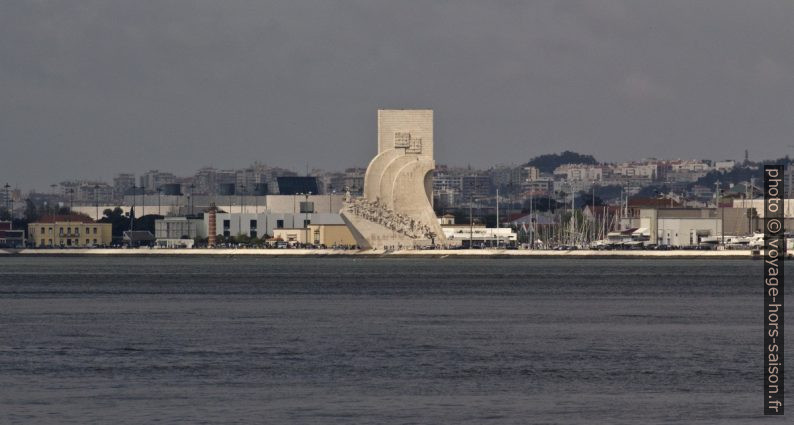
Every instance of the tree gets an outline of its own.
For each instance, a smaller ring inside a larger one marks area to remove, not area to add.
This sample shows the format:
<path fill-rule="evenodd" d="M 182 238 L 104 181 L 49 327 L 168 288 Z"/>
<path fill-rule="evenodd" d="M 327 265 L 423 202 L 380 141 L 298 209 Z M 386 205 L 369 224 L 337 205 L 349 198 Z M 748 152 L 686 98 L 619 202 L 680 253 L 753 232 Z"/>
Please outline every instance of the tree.
<path fill-rule="evenodd" d="M 595 206 L 601 206 L 605 205 L 602 199 L 597 195 L 594 197 L 591 193 L 587 192 L 582 192 L 580 195 L 580 199 L 582 203 L 582 206 L 586 206 L 590 205 Z"/>
<path fill-rule="evenodd" d="M 123 211 L 119 206 L 113 209 L 105 209 L 103 213 L 104 217 L 98 221 L 101 223 L 112 223 L 112 236 L 117 237 L 122 237 L 124 231 L 129 230 L 129 215 Z"/>
<path fill-rule="evenodd" d="M 534 197 L 530 206 L 530 200 L 528 199 L 525 200 L 522 207 L 522 213 L 527 213 L 531 210 L 540 212 L 553 211 L 560 207 L 561 204 L 557 201 L 549 197 Z"/>
<path fill-rule="evenodd" d="M 134 225 L 134 230 L 150 231 L 153 235 L 155 232 L 155 221 L 158 220 L 163 219 L 163 216 L 159 215 L 151 214 L 150 215 L 146 215 L 136 219 Z"/>
<path fill-rule="evenodd" d="M 27 221 L 30 222 L 36 222 L 40 218 L 40 214 L 34 202 L 29 199 L 25 199 L 25 205 L 26 205 L 24 214 Z"/>
<path fill-rule="evenodd" d="M 580 154 L 572 151 L 565 151 L 560 154 L 547 154 L 538 156 L 530 160 L 526 165 L 537 167 L 541 172 L 548 173 L 552 173 L 558 166 L 566 164 L 589 164 L 593 165 L 598 164 L 598 161 L 591 155 Z"/>

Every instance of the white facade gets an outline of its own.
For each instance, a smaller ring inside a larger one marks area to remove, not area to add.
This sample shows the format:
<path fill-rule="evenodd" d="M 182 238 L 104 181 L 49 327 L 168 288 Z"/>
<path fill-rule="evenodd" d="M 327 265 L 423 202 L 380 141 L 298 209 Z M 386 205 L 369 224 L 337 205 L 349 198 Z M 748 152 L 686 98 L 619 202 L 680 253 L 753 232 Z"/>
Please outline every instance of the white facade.
<path fill-rule="evenodd" d="M 646 229 L 650 239 L 647 243 L 652 244 L 683 247 L 700 245 L 705 238 L 712 238 L 721 235 L 722 227 L 722 221 L 721 216 L 716 209 L 641 209 L 638 217 L 622 219 L 621 228 L 635 228 Z"/>
<path fill-rule="evenodd" d="M 285 228 L 304 228 L 304 219 L 310 224 L 345 224 L 338 213 L 262 213 L 258 214 L 250 213 L 216 213 L 216 235 L 221 236 L 233 237 L 241 234 L 251 237 L 261 238 L 266 234 L 272 236 L 274 229 Z M 209 216 L 205 214 L 203 224 L 205 234 L 209 234 Z"/>
<path fill-rule="evenodd" d="M 755 208 L 758 218 L 764 218 L 764 199 L 735 199 L 733 202 L 733 208 Z M 783 209 L 784 217 L 788 219 L 794 218 L 794 199 L 783 199 Z"/>
<path fill-rule="evenodd" d="M 603 177 L 603 169 L 601 166 L 597 166 L 581 164 L 566 164 L 558 167 L 554 171 L 554 175 L 564 176 L 565 179 L 569 181 L 601 181 Z"/>
<path fill-rule="evenodd" d="M 707 172 L 710 170 L 710 166 L 706 163 L 700 160 L 678 160 L 670 162 L 671 171 L 676 172 Z"/>
<path fill-rule="evenodd" d="M 488 228 L 481 226 L 471 226 L 464 223 L 459 225 L 448 225 L 442 226 L 445 238 L 448 243 L 454 245 L 462 245 L 467 246 L 471 242 L 475 247 L 479 244 L 485 244 L 490 246 L 503 245 L 516 242 L 517 238 L 517 234 L 510 228 Z"/>
<path fill-rule="evenodd" d="M 638 177 L 651 179 L 655 179 L 658 174 L 658 164 L 644 164 L 622 163 L 615 166 L 613 170 L 614 174 L 630 177 Z"/>
<path fill-rule="evenodd" d="M 733 169 L 736 165 L 736 161 L 734 160 L 721 160 L 723 161 L 718 161 L 716 162 L 714 167 L 716 170 L 723 171 L 728 171 Z"/>

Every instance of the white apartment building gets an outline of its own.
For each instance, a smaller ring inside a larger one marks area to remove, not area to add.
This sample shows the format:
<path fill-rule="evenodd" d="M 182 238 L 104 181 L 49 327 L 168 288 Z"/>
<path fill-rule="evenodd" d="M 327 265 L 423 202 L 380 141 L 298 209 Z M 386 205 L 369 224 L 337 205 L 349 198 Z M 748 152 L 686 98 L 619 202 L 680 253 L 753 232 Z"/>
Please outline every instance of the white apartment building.
<path fill-rule="evenodd" d="M 733 169 L 736 165 L 736 161 L 734 160 L 722 160 L 716 162 L 714 168 L 719 171 L 729 171 Z"/>
<path fill-rule="evenodd" d="M 711 168 L 708 164 L 701 160 L 678 160 L 670 162 L 671 172 L 708 172 Z"/>
<path fill-rule="evenodd" d="M 652 179 L 656 179 L 658 175 L 658 165 L 655 163 L 622 163 L 615 166 L 613 170 L 613 174 L 629 177 L 636 177 Z"/>
<path fill-rule="evenodd" d="M 565 180 L 572 181 L 601 181 L 603 178 L 603 167 L 599 166 L 579 164 L 567 164 L 557 167 L 554 171 L 554 176 L 563 176 Z"/>

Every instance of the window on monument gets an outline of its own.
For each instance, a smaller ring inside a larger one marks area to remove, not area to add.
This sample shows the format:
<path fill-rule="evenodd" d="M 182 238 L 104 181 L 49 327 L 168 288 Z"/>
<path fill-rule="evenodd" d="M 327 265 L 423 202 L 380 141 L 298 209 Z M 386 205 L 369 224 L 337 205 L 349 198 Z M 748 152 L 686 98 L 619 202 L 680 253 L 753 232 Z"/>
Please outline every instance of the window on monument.
<path fill-rule="evenodd" d="M 284 221 L 282 218 L 281 220 L 277 220 L 276 225 L 276 227 L 280 229 L 283 228 L 284 228 Z"/>
<path fill-rule="evenodd" d="M 257 220 L 250 220 L 249 224 L 249 228 L 253 230 L 256 229 L 257 229 Z"/>
<path fill-rule="evenodd" d="M 223 220 L 223 228 L 227 229 L 230 228 L 230 220 Z"/>
<path fill-rule="evenodd" d="M 308 227 L 311 222 L 312 221 L 308 219 L 304 219 L 306 220 L 303 220 L 303 226 L 304 228 Z"/>

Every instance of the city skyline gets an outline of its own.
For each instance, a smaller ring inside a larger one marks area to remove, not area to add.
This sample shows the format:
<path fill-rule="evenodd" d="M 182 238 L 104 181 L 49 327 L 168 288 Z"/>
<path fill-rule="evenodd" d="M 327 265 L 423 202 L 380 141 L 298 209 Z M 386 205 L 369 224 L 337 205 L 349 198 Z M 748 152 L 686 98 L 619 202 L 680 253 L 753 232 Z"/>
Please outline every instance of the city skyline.
<path fill-rule="evenodd" d="M 326 169 L 365 166 L 372 154 L 373 119 L 378 108 L 431 108 L 436 111 L 437 161 L 443 164 L 483 167 L 565 150 L 591 153 L 604 162 L 654 157 L 741 159 L 748 148 L 752 159 L 783 157 L 794 142 L 794 83 L 794 56 L 788 44 L 794 37 L 794 5 L 784 1 L 714 1 L 691 4 L 644 1 L 494 3 L 338 2 L 177 2 L 166 4 L 109 2 L 51 5 L 24 2 L 6 5 L 0 20 L 0 50 L 6 66 L 0 68 L 0 85 L 6 93 L 0 118 L 0 142 L 7 158 L 3 177 L 13 185 L 42 189 L 67 177 L 109 180 L 116 173 L 163 169 L 185 176 L 204 164 L 228 169 L 247 165 L 252 159 L 299 171 L 308 166 Z"/>

